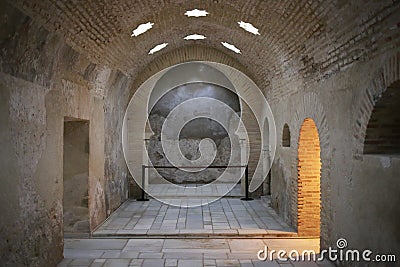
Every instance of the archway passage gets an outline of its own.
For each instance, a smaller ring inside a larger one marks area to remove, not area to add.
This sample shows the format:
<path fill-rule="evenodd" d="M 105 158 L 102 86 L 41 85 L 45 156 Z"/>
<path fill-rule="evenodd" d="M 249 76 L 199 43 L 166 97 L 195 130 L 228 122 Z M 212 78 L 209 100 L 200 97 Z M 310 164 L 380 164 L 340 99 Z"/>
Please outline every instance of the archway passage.
<path fill-rule="evenodd" d="M 364 145 L 364 154 L 378 154 L 393 155 L 400 156 L 400 109 L 399 105 L 400 101 L 400 79 L 388 87 L 381 97 L 377 100 L 368 123 Z"/>
<path fill-rule="evenodd" d="M 320 142 L 318 132 L 316 125 L 312 119 L 307 118 L 304 121 L 300 130 L 298 153 L 298 232 L 299 236 L 320 236 L 320 215 L 321 207 L 320 184 L 321 163 L 320 152 Z"/>
<path fill-rule="evenodd" d="M 282 147 L 290 147 L 290 130 L 288 124 L 285 124 L 283 128 L 282 139 Z"/>

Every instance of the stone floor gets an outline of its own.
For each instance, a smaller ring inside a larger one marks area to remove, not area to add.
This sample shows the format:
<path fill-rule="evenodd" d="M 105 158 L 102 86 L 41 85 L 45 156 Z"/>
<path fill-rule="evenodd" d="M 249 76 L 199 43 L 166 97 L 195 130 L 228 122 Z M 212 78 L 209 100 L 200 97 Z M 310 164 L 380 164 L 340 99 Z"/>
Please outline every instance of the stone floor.
<path fill-rule="evenodd" d="M 116 236 L 115 235 L 128 237 L 144 235 L 165 237 L 166 236 L 180 236 L 184 235 L 189 236 L 213 236 L 218 235 L 222 236 L 251 235 L 261 237 L 270 236 L 296 236 L 295 231 L 286 224 L 265 201 L 258 199 L 251 201 L 243 201 L 238 198 L 223 198 L 208 205 L 192 208 L 175 207 L 167 205 L 152 199 L 148 202 L 130 201 L 125 202 L 116 212 L 93 233 L 94 237 Z"/>
<path fill-rule="evenodd" d="M 65 259 L 57 266 L 89 266 L 93 267 L 102 266 L 122 267 L 135 266 L 147 267 L 168 266 L 172 267 L 223 266 L 283 266 L 287 267 L 292 266 L 333 266 L 330 262 L 326 261 L 321 262 L 268 260 L 263 262 L 257 259 L 257 251 L 264 249 L 266 245 L 269 250 L 277 250 L 284 249 L 288 251 L 295 249 L 300 253 L 304 250 L 319 250 L 319 239 L 301 239 L 297 238 L 295 239 L 66 239 L 64 253 Z"/>
<path fill-rule="evenodd" d="M 282 261 L 275 259 L 264 261 L 259 261 L 256 254 L 267 246 L 270 252 L 273 249 L 277 251 L 283 249 L 287 251 L 296 250 L 301 254 L 303 250 L 312 250 L 319 253 L 319 239 L 308 239 L 298 238 L 294 230 L 287 226 L 267 203 L 261 199 L 250 201 L 243 201 L 238 198 L 226 197 L 205 206 L 190 208 L 169 206 L 153 199 L 147 202 L 127 201 L 104 223 L 93 233 L 93 238 L 81 239 L 73 238 L 65 239 L 64 254 L 65 259 L 57 266 L 104 266 L 121 267 L 136 266 L 147 267 L 167 266 L 171 267 L 222 266 L 333 266 L 330 262 Z"/>
<path fill-rule="evenodd" d="M 151 195 L 155 195 L 159 197 L 178 198 L 182 197 L 192 199 L 215 196 L 216 197 L 228 196 L 235 197 L 239 197 L 245 195 L 242 192 L 240 184 L 224 183 L 212 183 L 207 185 L 203 184 L 181 184 L 177 185 L 173 184 L 148 184 L 148 190 Z"/>

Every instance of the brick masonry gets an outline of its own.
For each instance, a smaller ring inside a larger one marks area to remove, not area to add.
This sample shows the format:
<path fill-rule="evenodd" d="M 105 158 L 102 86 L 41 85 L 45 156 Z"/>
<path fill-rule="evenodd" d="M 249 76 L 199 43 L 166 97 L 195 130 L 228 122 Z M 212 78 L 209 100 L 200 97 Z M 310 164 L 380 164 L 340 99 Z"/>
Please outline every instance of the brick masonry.
<path fill-rule="evenodd" d="M 320 213 L 321 209 L 320 190 L 320 174 L 321 170 L 320 149 L 320 145 L 318 131 L 314 122 L 312 119 L 306 118 L 303 123 L 300 130 L 298 150 L 298 220 L 298 230 L 299 236 L 320 236 Z"/>

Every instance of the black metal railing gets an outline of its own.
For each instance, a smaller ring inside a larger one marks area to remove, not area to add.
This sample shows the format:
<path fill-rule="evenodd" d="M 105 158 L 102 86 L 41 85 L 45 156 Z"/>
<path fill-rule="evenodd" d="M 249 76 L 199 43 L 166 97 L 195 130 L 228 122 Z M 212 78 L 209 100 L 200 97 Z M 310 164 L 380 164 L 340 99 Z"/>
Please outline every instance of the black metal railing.
<path fill-rule="evenodd" d="M 142 179 L 141 194 L 141 198 L 137 199 L 137 201 L 147 201 L 149 200 L 146 196 L 144 188 L 145 182 L 145 170 L 149 168 L 160 169 L 162 168 L 167 169 L 179 169 L 186 168 L 186 169 L 190 168 L 195 169 L 216 168 L 220 169 L 221 168 L 245 168 L 245 197 L 241 198 L 241 200 L 245 201 L 249 201 L 254 199 L 250 197 L 249 196 L 249 184 L 248 169 L 248 165 L 244 165 L 222 166 L 156 166 L 158 165 L 152 166 L 142 165 Z"/>

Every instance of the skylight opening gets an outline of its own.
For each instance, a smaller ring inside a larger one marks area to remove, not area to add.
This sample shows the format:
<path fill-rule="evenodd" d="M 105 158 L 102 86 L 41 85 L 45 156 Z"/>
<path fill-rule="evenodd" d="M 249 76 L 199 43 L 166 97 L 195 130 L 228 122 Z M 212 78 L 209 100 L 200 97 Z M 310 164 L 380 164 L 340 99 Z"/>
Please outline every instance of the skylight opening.
<path fill-rule="evenodd" d="M 139 35 L 144 33 L 151 29 L 153 27 L 154 23 L 150 22 L 148 22 L 146 23 L 141 24 L 134 30 L 133 31 L 131 37 L 134 37 L 139 36 Z"/>
<path fill-rule="evenodd" d="M 183 38 L 185 40 L 202 40 L 206 39 L 206 36 L 198 34 L 193 34 L 189 35 Z"/>
<path fill-rule="evenodd" d="M 189 17 L 204 17 L 208 15 L 209 14 L 206 10 L 192 9 L 194 10 L 186 11 L 185 15 Z"/>
<path fill-rule="evenodd" d="M 245 30 L 255 35 L 260 35 L 259 30 L 250 23 L 245 22 L 241 21 L 237 23 L 239 24 L 239 26 Z"/>
<path fill-rule="evenodd" d="M 151 55 L 163 49 L 167 46 L 168 46 L 168 43 L 164 43 L 157 45 L 153 48 L 150 50 L 148 54 Z"/>
<path fill-rule="evenodd" d="M 240 49 L 239 49 L 233 45 L 226 42 L 221 42 L 222 45 L 228 49 L 238 54 L 242 54 L 241 53 Z"/>

